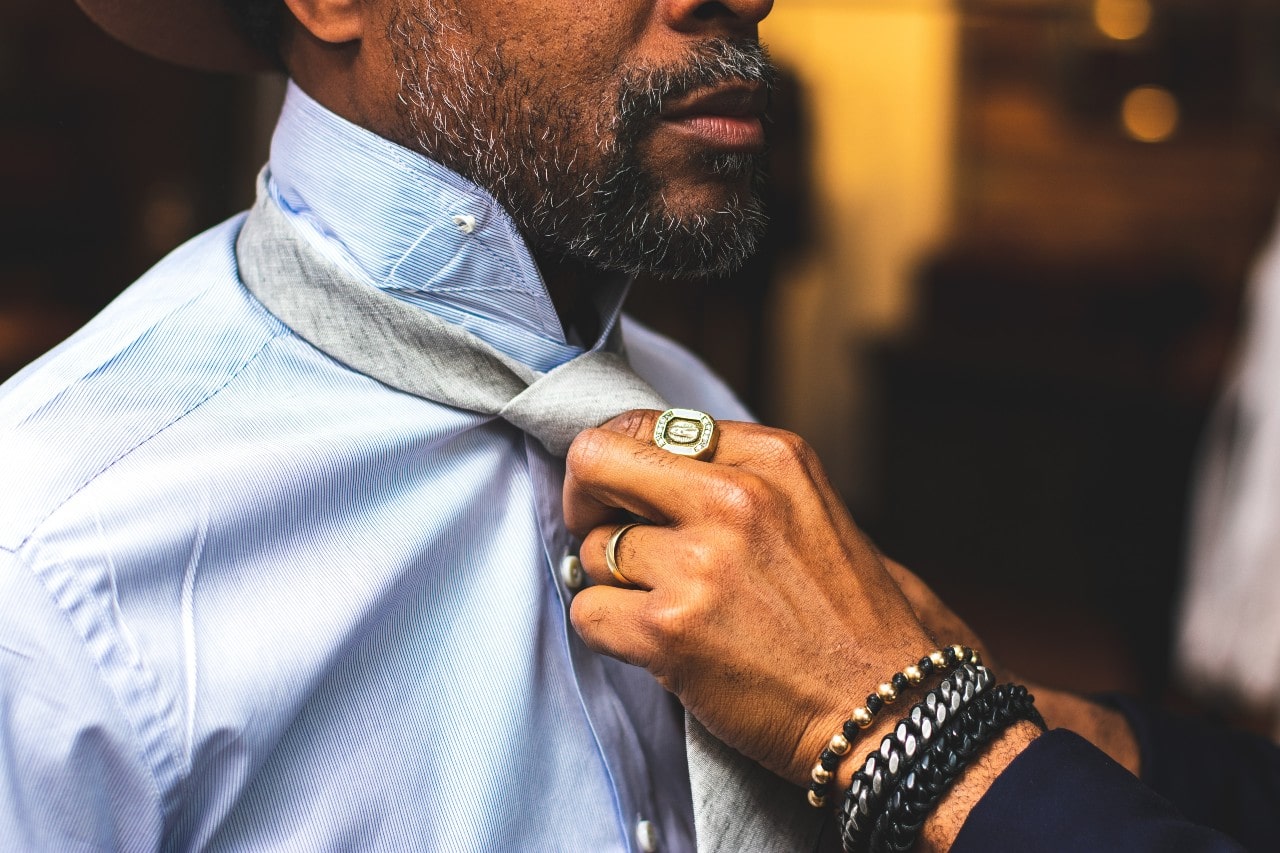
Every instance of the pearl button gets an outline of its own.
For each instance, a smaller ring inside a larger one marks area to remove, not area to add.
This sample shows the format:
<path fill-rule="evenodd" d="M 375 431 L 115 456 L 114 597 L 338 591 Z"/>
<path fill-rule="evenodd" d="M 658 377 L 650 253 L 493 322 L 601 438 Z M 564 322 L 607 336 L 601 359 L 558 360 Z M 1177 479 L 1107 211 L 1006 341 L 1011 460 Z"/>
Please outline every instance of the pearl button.
<path fill-rule="evenodd" d="M 559 572 L 561 581 L 570 591 L 576 591 L 582 587 L 585 577 L 579 557 L 573 554 L 567 554 L 560 560 Z"/>
<path fill-rule="evenodd" d="M 473 233 L 476 227 L 477 222 L 475 216 L 467 214 L 460 214 L 452 216 L 452 221 L 455 226 L 461 233 L 469 235 Z"/>
<path fill-rule="evenodd" d="M 655 853 L 658 848 L 658 844 L 657 831 L 653 823 L 647 820 L 640 820 L 636 827 L 636 831 L 637 841 L 640 848 L 645 853 Z"/>

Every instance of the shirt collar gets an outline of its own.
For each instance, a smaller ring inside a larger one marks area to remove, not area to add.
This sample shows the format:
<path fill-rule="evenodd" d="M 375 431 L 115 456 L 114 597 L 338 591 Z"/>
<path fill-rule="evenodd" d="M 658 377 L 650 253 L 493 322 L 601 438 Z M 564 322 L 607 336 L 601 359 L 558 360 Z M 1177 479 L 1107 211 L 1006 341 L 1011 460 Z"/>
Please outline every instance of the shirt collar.
<path fill-rule="evenodd" d="M 489 193 L 438 163 L 345 120 L 321 106 L 291 81 L 272 141 L 267 187 L 286 214 L 332 259 L 369 284 L 464 327 L 499 350 L 541 372 L 579 356 L 588 347 L 567 340 L 543 280 L 527 246 L 508 214 Z M 629 283 L 618 278 L 601 282 L 597 300 L 602 332 L 592 348 L 602 347 L 617 320 Z"/>

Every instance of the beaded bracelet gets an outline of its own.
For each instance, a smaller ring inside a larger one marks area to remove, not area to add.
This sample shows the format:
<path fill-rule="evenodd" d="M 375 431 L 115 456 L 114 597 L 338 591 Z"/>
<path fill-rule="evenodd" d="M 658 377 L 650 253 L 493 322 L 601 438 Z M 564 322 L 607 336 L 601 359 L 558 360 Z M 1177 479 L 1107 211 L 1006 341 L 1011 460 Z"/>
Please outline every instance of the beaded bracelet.
<path fill-rule="evenodd" d="M 900 720 L 893 733 L 883 739 L 879 748 L 868 756 L 862 769 L 854 775 L 853 782 L 845 797 L 844 808 L 840 816 L 844 838 L 853 840 L 854 847 L 846 849 L 865 849 L 865 840 L 888 795 L 894 788 L 899 778 L 944 731 L 946 726 L 994 683 L 994 676 L 984 667 L 967 664 L 955 671 L 911 710 L 909 715 Z"/>
<path fill-rule="evenodd" d="M 1043 729 L 1044 724 L 1025 688 L 1007 683 L 978 696 L 946 725 L 930 747 L 921 753 L 915 765 L 903 774 L 885 800 L 868 834 L 866 822 L 861 822 L 856 833 L 853 821 L 846 821 L 842 828 L 842 839 L 846 851 L 868 850 L 872 853 L 905 853 L 914 845 L 926 818 L 948 788 L 983 747 L 1011 725 L 1022 720 L 1029 720 Z M 846 799 L 846 815 L 850 805 Z"/>
<path fill-rule="evenodd" d="M 811 773 L 811 782 L 808 792 L 808 801 L 815 809 L 826 806 L 827 787 L 833 778 L 842 758 L 848 754 L 860 731 L 870 727 L 876 716 L 885 705 L 894 703 L 907 687 L 917 685 L 935 672 L 942 673 L 961 663 L 981 664 L 981 655 L 971 648 L 957 644 L 936 649 L 920 659 L 917 663 L 906 667 L 878 686 L 875 692 L 868 695 L 863 705 L 854 709 L 849 720 L 844 723 L 841 731 L 832 737 L 821 754 Z"/>

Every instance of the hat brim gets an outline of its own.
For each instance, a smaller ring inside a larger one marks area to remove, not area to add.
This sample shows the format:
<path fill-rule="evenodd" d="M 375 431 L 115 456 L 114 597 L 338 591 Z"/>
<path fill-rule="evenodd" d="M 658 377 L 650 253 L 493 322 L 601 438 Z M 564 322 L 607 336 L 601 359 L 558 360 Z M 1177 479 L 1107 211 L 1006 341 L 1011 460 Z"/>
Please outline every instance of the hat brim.
<path fill-rule="evenodd" d="M 159 59 L 195 69 L 220 72 L 254 72 L 276 70 L 274 63 L 249 43 L 239 31 L 221 0 L 170 0 L 160 3 L 143 0 L 76 0 L 83 11 L 106 32 L 126 45 Z"/>

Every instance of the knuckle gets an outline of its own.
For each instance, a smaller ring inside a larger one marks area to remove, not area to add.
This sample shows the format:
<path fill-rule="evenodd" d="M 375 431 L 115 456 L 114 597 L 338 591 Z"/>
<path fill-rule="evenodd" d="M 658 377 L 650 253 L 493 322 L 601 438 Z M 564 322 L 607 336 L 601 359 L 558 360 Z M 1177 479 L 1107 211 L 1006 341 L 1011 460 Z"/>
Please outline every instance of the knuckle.
<path fill-rule="evenodd" d="M 645 621 L 649 627 L 652 639 L 658 649 L 667 650 L 679 646 L 680 642 L 687 631 L 688 618 L 683 607 L 668 600 L 663 600 L 657 596 L 652 596 L 650 602 L 646 608 Z"/>
<path fill-rule="evenodd" d="M 701 538 L 696 538 L 686 543 L 682 563 L 685 568 L 685 573 L 687 577 L 695 578 L 705 574 L 707 570 L 714 566 L 718 558 L 718 551 L 715 543 L 709 542 Z"/>
<path fill-rule="evenodd" d="M 808 443 L 797 434 L 781 430 L 771 430 L 761 438 L 765 445 L 764 452 L 781 465 L 792 469 L 808 470 L 816 460 L 814 452 Z"/>
<path fill-rule="evenodd" d="M 772 503 L 771 490 L 761 478 L 741 472 L 733 472 L 731 476 L 727 476 L 718 486 L 715 502 L 720 513 L 729 518 L 741 519 L 752 518 L 768 512 Z"/>
<path fill-rule="evenodd" d="M 681 559 L 684 598 L 686 607 L 693 609 L 703 607 L 702 603 L 715 593 L 715 588 L 722 583 L 727 573 L 733 570 L 731 554 L 737 546 L 735 540 L 722 539 L 718 540 L 695 539 L 686 544 Z"/>
<path fill-rule="evenodd" d="M 615 418 L 612 424 L 616 430 L 637 440 L 645 440 L 652 434 L 654 418 L 650 411 L 639 409 L 635 409 L 623 413 Z"/>
<path fill-rule="evenodd" d="M 603 457 L 607 454 L 608 442 L 608 435 L 604 430 L 597 428 L 589 428 L 579 433 L 571 443 L 566 456 L 566 465 L 569 470 L 582 473 L 590 471 L 598 465 Z"/>

